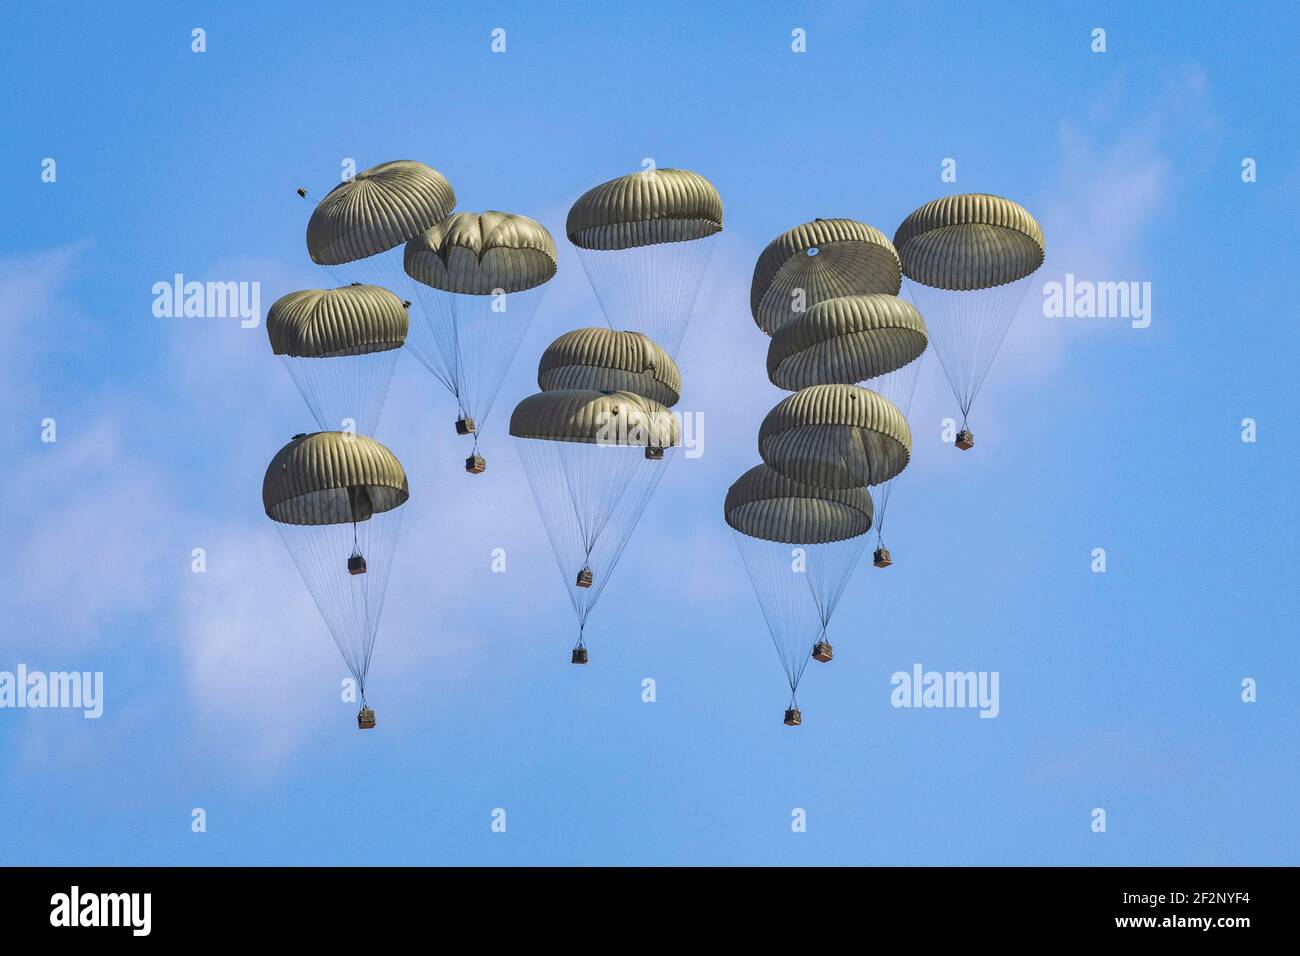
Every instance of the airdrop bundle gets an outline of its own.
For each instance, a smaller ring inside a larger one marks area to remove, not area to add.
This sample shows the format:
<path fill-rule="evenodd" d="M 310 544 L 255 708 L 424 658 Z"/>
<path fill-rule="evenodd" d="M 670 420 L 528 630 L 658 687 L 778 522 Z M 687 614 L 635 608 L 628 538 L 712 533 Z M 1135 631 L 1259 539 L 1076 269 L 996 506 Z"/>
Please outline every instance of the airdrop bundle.
<path fill-rule="evenodd" d="M 816 219 L 784 232 L 765 247 L 753 270 L 749 310 L 769 339 L 768 380 L 791 393 L 767 414 L 757 434 L 760 462 L 730 485 L 723 506 L 791 687 L 784 723 L 802 724 L 796 693 L 807 663 L 833 661 L 828 624 L 874 529 L 876 568 L 894 563 L 882 535 L 892 487 L 913 456 L 909 412 L 922 356 L 932 342 L 963 413 L 955 446 L 973 448 L 969 411 L 1045 248 L 1041 228 L 1022 206 L 994 195 L 970 194 L 927 202 L 906 218 L 891 241 L 876 228 L 853 219 Z M 292 292 L 273 303 L 266 322 L 268 339 L 301 393 L 320 431 L 297 435 L 271 460 L 262 497 L 356 682 L 360 697 L 359 728 L 376 726 L 365 690 L 379 616 L 409 486 L 398 458 L 374 438 L 399 351 L 405 346 L 457 402 L 453 433 L 471 441 L 464 471 L 481 476 L 488 466 L 480 444 L 496 397 L 559 262 L 548 229 L 527 216 L 502 212 L 455 212 L 456 196 L 447 178 L 422 162 L 398 161 L 375 166 L 338 185 L 315 207 L 307 227 L 307 253 L 335 279 L 335 288 Z M 569 210 L 566 227 L 607 323 L 565 332 L 541 354 L 536 392 L 516 404 L 508 423 L 578 621 L 571 663 L 586 664 L 588 619 L 680 442 L 678 353 L 723 219 L 722 199 L 710 181 L 690 170 L 650 168 L 602 183 L 583 194 Z M 910 301 L 899 298 L 906 275 Z"/>

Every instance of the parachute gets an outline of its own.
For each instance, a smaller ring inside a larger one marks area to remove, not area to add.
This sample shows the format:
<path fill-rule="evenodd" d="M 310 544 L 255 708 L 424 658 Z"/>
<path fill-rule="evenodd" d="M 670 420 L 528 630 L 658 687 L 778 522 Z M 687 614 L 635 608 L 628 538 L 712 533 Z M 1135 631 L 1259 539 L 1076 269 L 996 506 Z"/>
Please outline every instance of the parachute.
<path fill-rule="evenodd" d="M 402 245 L 447 217 L 455 207 L 455 194 L 449 182 L 440 173 L 425 164 L 409 160 L 399 160 L 376 165 L 335 186 L 314 209 L 307 226 L 306 243 L 311 260 L 327 269 L 340 285 L 356 281 L 400 292 L 410 285 L 402 269 Z"/>
<path fill-rule="evenodd" d="M 308 290 L 287 294 L 273 303 L 266 318 L 266 329 L 273 353 L 280 356 L 322 431 L 341 429 L 373 435 L 389 388 L 397 357 L 408 332 L 408 312 L 402 301 L 385 289 L 370 285 L 354 285 L 330 290 Z"/>
<path fill-rule="evenodd" d="M 587 663 L 585 631 L 590 613 L 607 584 L 637 522 L 663 474 L 674 447 L 681 443 L 677 418 L 663 405 L 628 391 L 601 391 L 590 389 L 560 389 L 538 393 L 522 400 L 513 412 L 510 427 L 567 590 L 577 618 L 579 635 L 571 656 L 574 663 Z"/>
<path fill-rule="evenodd" d="M 676 357 L 717 235 L 722 230 L 722 197 L 704 176 L 685 170 L 651 168 L 603 183 L 582 194 L 569 211 L 565 230 L 574 244 L 610 327 L 621 327 L 646 334 Z"/>
<path fill-rule="evenodd" d="M 374 727 L 374 713 L 366 702 L 366 681 L 404 504 L 409 496 L 408 481 L 400 463 L 388 449 L 372 439 L 335 430 L 296 436 L 274 456 L 263 479 L 263 509 L 275 523 L 335 642 L 357 684 L 363 706 L 357 720 L 363 729 Z"/>
<path fill-rule="evenodd" d="M 405 243 L 403 268 L 414 281 L 420 309 L 407 343 L 415 357 L 456 397 L 459 411 L 457 433 L 472 435 L 475 444 L 466 469 L 477 463 L 486 466 L 478 451 L 479 436 L 497 394 L 545 290 L 545 285 L 556 273 L 557 252 L 552 237 L 542 225 L 525 216 L 489 211 L 482 213 L 455 213 Z"/>
<path fill-rule="evenodd" d="M 876 293 L 896 295 L 901 288 L 901 268 L 898 255 L 886 237 L 872 226 L 850 219 L 817 219 L 787 231 L 770 242 L 757 260 L 751 284 L 751 313 L 760 329 L 770 337 L 785 324 L 823 300 L 843 296 Z"/>
<path fill-rule="evenodd" d="M 968 427 L 969 412 L 1025 294 L 1029 276 L 1041 266 L 1045 255 L 1045 241 L 1040 225 L 1024 207 L 1005 198 L 984 194 L 964 194 L 934 200 L 913 211 L 898 228 L 894 239 L 913 300 L 926 317 L 930 335 L 962 413 L 962 426 L 956 444 L 965 450 L 973 446 L 973 436 Z"/>
<path fill-rule="evenodd" d="M 778 387 L 794 390 L 819 384 L 863 383 L 883 396 L 906 417 L 914 393 L 921 357 L 929 340 L 923 318 L 912 305 L 892 295 L 880 293 L 823 299 L 801 314 L 781 324 L 771 339 L 767 362 L 769 378 Z M 875 523 L 878 545 L 874 558 L 878 568 L 893 562 L 883 543 L 883 526 L 894 478 L 881 482 L 874 491 Z"/>
<path fill-rule="evenodd" d="M 563 389 L 587 389 L 603 391 L 628 391 L 669 407 L 678 403 L 681 387 L 680 372 L 674 360 L 650 338 L 638 332 L 615 332 L 606 327 L 576 329 L 559 337 L 545 350 L 539 364 L 538 385 L 544 391 Z"/>
<path fill-rule="evenodd" d="M 724 518 L 730 527 L 759 602 L 792 692 L 784 721 L 791 726 L 802 722 L 796 694 L 807 663 L 816 654 L 819 660 L 830 660 L 831 650 L 826 628 L 860 558 L 872 523 L 872 499 L 864 487 L 834 490 L 796 483 L 762 464 L 751 468 L 730 486 L 724 502 Z"/>
<path fill-rule="evenodd" d="M 788 479 L 820 488 L 842 490 L 880 484 L 901 472 L 910 459 L 911 439 L 909 426 L 900 411 L 879 393 L 854 385 L 830 384 L 807 387 L 781 401 L 766 415 L 759 430 L 759 450 L 764 462 Z"/>

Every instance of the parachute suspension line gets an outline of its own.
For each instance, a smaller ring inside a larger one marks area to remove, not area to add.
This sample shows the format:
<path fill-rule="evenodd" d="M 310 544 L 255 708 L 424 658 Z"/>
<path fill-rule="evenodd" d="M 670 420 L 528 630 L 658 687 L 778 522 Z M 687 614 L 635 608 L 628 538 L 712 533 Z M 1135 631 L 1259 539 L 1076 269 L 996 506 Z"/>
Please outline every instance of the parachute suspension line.
<path fill-rule="evenodd" d="M 297 357 L 282 355 L 281 359 L 321 430 L 330 431 L 344 430 L 344 420 L 351 419 L 355 430 L 365 435 L 372 435 L 377 427 L 389 389 L 399 350 L 391 349 L 358 355 L 321 357 Z"/>
<path fill-rule="evenodd" d="M 672 457 L 672 448 L 666 449 L 663 461 L 646 460 L 641 446 L 613 446 L 516 438 L 516 444 L 578 621 L 583 626 L 613 573 L 637 523 Z M 575 577 L 585 568 L 593 572 L 589 588 L 578 586 Z"/>
<path fill-rule="evenodd" d="M 344 660 L 363 694 L 394 552 L 404 509 L 396 508 L 350 526 L 351 522 L 329 525 L 296 525 L 275 523 Z M 367 555 L 367 573 L 352 575 L 347 568 L 344 558 L 350 546 Z"/>
<path fill-rule="evenodd" d="M 616 331 L 629 330 L 644 333 L 676 358 L 716 240 L 716 235 L 683 242 L 661 243 L 621 250 L 598 250 L 578 249 L 579 257 L 610 328 Z"/>
<path fill-rule="evenodd" d="M 545 291 L 545 285 L 502 295 L 472 295 L 446 292 L 414 281 L 419 308 L 413 317 L 407 343 L 412 353 L 456 399 L 460 418 L 473 420 L 477 432 L 483 427 Z M 499 302 L 504 304 L 504 311 L 497 311 Z"/>
<path fill-rule="evenodd" d="M 1031 276 L 1026 276 L 1012 282 L 986 289 L 959 291 L 935 289 L 910 280 L 906 283 L 909 296 L 925 318 L 932 342 L 963 415 L 962 428 L 966 427 L 970 411 L 1026 294 Z"/>
<path fill-rule="evenodd" d="M 921 366 L 925 353 L 905 366 L 864 382 L 866 387 L 881 394 L 900 410 L 906 418 L 910 413 Z M 900 474 L 868 489 L 873 499 L 874 511 L 874 526 L 878 542 L 883 546 L 883 527 L 893 487 Z"/>
<path fill-rule="evenodd" d="M 841 541 L 811 545 L 797 545 L 754 538 L 733 529 L 733 534 L 793 694 L 797 691 L 817 638 L 825 636 L 832 615 L 858 562 L 868 537 L 864 534 Z"/>

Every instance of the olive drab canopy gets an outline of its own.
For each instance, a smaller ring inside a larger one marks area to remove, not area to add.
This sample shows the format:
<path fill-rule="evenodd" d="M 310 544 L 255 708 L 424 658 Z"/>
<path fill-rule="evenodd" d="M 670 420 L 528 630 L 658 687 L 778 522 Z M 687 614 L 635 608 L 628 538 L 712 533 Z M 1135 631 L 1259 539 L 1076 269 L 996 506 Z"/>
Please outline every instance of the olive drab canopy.
<path fill-rule="evenodd" d="M 409 496 L 407 477 L 396 457 L 384 446 L 368 437 L 338 432 L 318 432 L 295 437 L 276 454 L 267 469 L 263 485 L 263 503 L 266 514 L 276 522 L 299 525 L 328 525 L 363 521 L 402 505 Z"/>
<path fill-rule="evenodd" d="M 323 266 L 337 265 L 376 255 L 406 242 L 448 216 L 454 208 L 456 200 L 451 184 L 437 171 L 422 163 L 409 160 L 398 160 L 374 166 L 335 186 L 316 207 L 308 223 L 307 246 L 312 261 Z"/>
<path fill-rule="evenodd" d="M 409 276 L 430 287 L 448 292 L 480 296 L 524 291 L 549 281 L 557 271 L 557 251 L 551 234 L 541 224 L 526 216 L 494 211 L 480 213 L 464 212 L 454 213 L 408 241 L 405 248 L 404 269 Z"/>
<path fill-rule="evenodd" d="M 856 220 L 839 219 L 817 219 L 788 230 L 768 244 L 756 263 L 751 285 L 751 312 L 759 329 L 772 336 L 780 327 L 820 301 L 839 296 L 878 293 L 897 295 L 901 286 L 901 266 L 893 245 L 878 229 Z"/>
<path fill-rule="evenodd" d="M 759 452 L 768 465 L 793 480 L 825 488 L 846 489 L 879 484 L 899 474 L 909 461 L 911 445 L 910 429 L 901 412 L 883 396 L 859 386 L 834 384 L 808 387 L 784 399 L 769 412 L 759 428 Z"/>
<path fill-rule="evenodd" d="M 407 309 L 396 295 L 378 286 L 358 284 L 330 290 L 306 290 L 287 294 L 273 303 L 266 318 L 266 330 L 274 354 L 318 358 L 357 355 L 400 348 L 406 338 L 409 320 Z"/>
<path fill-rule="evenodd" d="M 763 463 L 752 468 L 733 483 L 727 493 L 724 505 L 725 520 L 733 529 L 751 537 L 789 544 L 819 544 L 843 540 L 865 534 L 872 527 L 873 509 L 870 493 L 863 487 L 840 490 L 821 488 L 793 481 Z"/>
<path fill-rule="evenodd" d="M 605 392 L 593 390 L 570 389 L 543 392 L 530 396 L 519 403 L 511 417 L 510 432 L 513 437 L 557 442 L 606 445 L 672 447 L 681 443 L 678 418 L 662 404 L 628 391 Z"/>
<path fill-rule="evenodd" d="M 924 285 L 947 290 L 970 290 L 990 288 L 1015 281 L 1034 272 L 1045 259 L 1045 239 L 1040 225 L 1024 207 L 1008 199 L 988 194 L 966 194 L 935 199 L 912 212 L 897 229 L 894 240 L 906 276 Z"/>
<path fill-rule="evenodd" d="M 813 385 L 862 382 L 889 373 L 914 361 L 924 352 L 927 342 L 925 323 L 920 313 L 910 304 L 888 293 L 839 297 L 820 301 L 805 312 L 781 326 L 773 336 L 768 350 L 767 365 L 770 380 L 778 387 L 793 391 Z"/>
<path fill-rule="evenodd" d="M 633 173 L 605 182 L 587 191 L 572 206 L 567 217 L 566 232 L 570 241 L 580 248 L 592 250 L 620 250 L 655 244 L 690 241 L 712 235 L 722 229 L 723 210 L 720 194 L 706 178 L 689 170 L 662 168 Z"/>
<path fill-rule="evenodd" d="M 538 385 L 544 392 L 565 389 L 581 389 L 631 392 L 670 407 L 678 403 L 681 386 L 680 371 L 668 353 L 643 334 L 635 332 L 616 332 L 604 327 L 581 328 L 561 335 L 543 353 L 538 368 Z"/>

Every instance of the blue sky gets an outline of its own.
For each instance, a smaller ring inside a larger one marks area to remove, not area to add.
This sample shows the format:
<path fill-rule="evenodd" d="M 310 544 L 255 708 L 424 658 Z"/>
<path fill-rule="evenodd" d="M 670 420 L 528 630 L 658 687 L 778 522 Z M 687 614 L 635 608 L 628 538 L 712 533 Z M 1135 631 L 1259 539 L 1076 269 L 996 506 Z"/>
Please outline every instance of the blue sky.
<path fill-rule="evenodd" d="M 0 709 L 0 863 L 1296 864 L 1300 841 L 1294 420 L 1297 162 L 1293 4 L 1238 7 L 912 4 L 585 5 L 396 5 L 390 11 L 321 2 L 307 11 L 161 4 L 6 5 L 0 16 L 0 197 L 8 226 L 0 231 L 0 395 L 9 411 L 0 438 L 11 476 L 0 516 L 7 560 L 0 669 L 104 671 L 105 714 Z M 413 486 L 370 678 L 381 728 L 359 735 L 337 689 L 345 670 L 259 501 L 265 462 L 311 418 L 258 326 L 152 316 L 152 284 L 171 279 L 261 281 L 263 301 L 329 280 L 305 259 L 303 186 L 323 195 L 348 156 L 359 164 L 419 158 L 450 178 L 462 209 L 500 208 L 540 218 L 560 240 L 560 268 L 501 393 L 497 415 L 533 390 L 536 356 L 561 331 L 600 322 L 599 307 L 562 229 L 566 208 L 585 188 L 654 160 L 706 174 L 725 198 L 726 224 L 681 354 L 683 407 L 705 415 L 705 455 L 673 463 L 591 621 L 592 666 L 571 668 L 572 614 L 516 457 L 501 429 L 485 437 L 488 474 L 465 476 L 450 401 L 415 360 L 403 356 L 377 436 L 404 461 Z M 857 572 L 834 621 L 835 664 L 810 667 L 800 694 L 805 726 L 783 728 L 784 679 L 719 506 L 728 483 L 756 461 L 757 423 L 782 394 L 764 376 L 765 339 L 747 314 L 752 262 L 771 237 L 812 217 L 859 217 L 888 233 L 922 201 L 956 191 L 990 191 L 1020 200 L 1043 222 L 1049 253 L 976 406 L 977 449 L 963 456 L 939 440 L 955 402 L 930 355 L 912 408 L 913 462 L 895 489 L 889 520 L 895 567 Z M 1041 282 L 1077 277 L 1152 283 L 1152 324 L 1042 317 Z M 891 673 L 924 668 L 1000 672 L 1001 715 L 890 707 Z M 508 550 L 509 572 L 489 572 L 494 547 Z M 940 183 L 940 162 L 957 159 L 958 183 Z M 492 28 L 507 30 L 507 53 L 489 52 Z M 190 52 L 192 28 L 207 29 L 207 53 Z M 1107 53 L 1090 53 L 1090 32 L 1107 29 Z M 792 28 L 807 30 L 808 52 L 790 52 Z M 1095 547 L 1107 549 L 1108 573 L 1090 573 Z M 1242 183 L 1242 158 L 1258 160 L 1258 182 Z M 1244 677 L 1258 681 L 1258 703 L 1240 701 Z M 208 572 L 190 573 L 194 547 L 207 550 Z M 41 443 L 42 419 L 57 420 L 58 442 Z M 791 832 L 791 809 L 807 810 L 807 833 Z M 1258 442 L 1240 441 L 1244 417 L 1258 421 Z M 207 833 L 190 832 L 194 807 L 207 811 Z M 641 702 L 642 678 L 656 679 L 658 701 Z M 57 160 L 57 182 L 41 182 L 43 158 Z M 507 810 L 507 833 L 490 832 L 496 807 Z M 1095 807 L 1107 810 L 1107 832 L 1089 828 Z"/>

